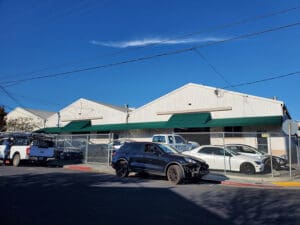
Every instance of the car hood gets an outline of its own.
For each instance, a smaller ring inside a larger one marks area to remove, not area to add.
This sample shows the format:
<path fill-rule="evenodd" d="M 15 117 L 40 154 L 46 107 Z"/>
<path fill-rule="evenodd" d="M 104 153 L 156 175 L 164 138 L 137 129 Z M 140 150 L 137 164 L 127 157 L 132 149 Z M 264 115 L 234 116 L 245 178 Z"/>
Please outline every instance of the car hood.
<path fill-rule="evenodd" d="M 170 154 L 171 157 L 175 160 L 177 159 L 178 160 L 186 162 L 185 158 L 186 159 L 191 159 L 199 163 L 207 163 L 204 160 L 194 157 L 193 156 L 180 153 L 176 154 Z"/>
<path fill-rule="evenodd" d="M 261 155 L 262 156 L 256 155 L 244 155 L 240 154 L 235 156 L 234 157 L 245 160 L 256 161 L 261 161 L 266 158 L 265 156 Z"/>

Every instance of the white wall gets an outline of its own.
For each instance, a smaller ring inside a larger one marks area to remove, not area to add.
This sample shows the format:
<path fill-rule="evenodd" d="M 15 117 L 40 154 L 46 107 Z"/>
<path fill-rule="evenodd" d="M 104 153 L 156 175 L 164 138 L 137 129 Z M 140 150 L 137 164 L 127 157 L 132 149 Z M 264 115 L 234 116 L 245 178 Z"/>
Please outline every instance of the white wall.
<path fill-rule="evenodd" d="M 104 124 L 125 123 L 126 117 L 126 112 L 121 111 L 96 102 L 91 101 L 81 98 L 60 111 L 60 122 L 59 126 L 61 127 L 75 120 L 91 120 L 93 125 Z M 48 127 L 56 127 L 58 122 L 58 113 L 48 118 L 46 125 Z"/>
<path fill-rule="evenodd" d="M 130 116 L 130 122 L 160 121 L 165 121 L 169 119 L 171 115 L 157 115 L 157 112 L 192 110 L 196 110 L 220 107 L 232 107 L 232 110 L 226 111 L 212 112 L 212 118 L 252 117 L 259 116 L 267 116 L 282 115 L 282 102 L 270 99 L 262 98 L 254 96 L 250 96 L 234 92 L 224 91 L 220 91 L 219 97 L 215 93 L 215 88 L 194 84 L 188 84 L 170 93 L 135 110 Z"/>
<path fill-rule="evenodd" d="M 19 128 L 16 128 L 19 126 L 9 126 L 9 123 L 10 125 L 12 121 L 16 121 L 16 119 L 18 123 L 28 123 L 29 127 L 32 127 L 32 129 L 26 129 L 26 131 L 32 131 L 38 129 L 44 128 L 45 121 L 44 120 L 44 119 L 30 112 L 19 107 L 18 107 L 14 109 L 14 110 L 7 114 L 7 131 L 20 131 Z M 22 130 L 21 131 L 25 131 L 23 130 Z"/>

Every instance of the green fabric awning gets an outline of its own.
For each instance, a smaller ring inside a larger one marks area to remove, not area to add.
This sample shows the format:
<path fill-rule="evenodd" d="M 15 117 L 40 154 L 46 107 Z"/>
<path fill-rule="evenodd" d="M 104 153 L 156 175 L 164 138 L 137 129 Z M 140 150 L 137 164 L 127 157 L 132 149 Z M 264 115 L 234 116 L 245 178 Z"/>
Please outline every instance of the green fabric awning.
<path fill-rule="evenodd" d="M 213 119 L 207 122 L 206 125 L 208 127 L 218 127 L 237 126 L 264 126 L 277 125 L 281 125 L 282 123 L 282 117 L 280 116 L 267 116 L 265 117 L 251 117 L 233 118 Z"/>
<path fill-rule="evenodd" d="M 38 130 L 37 130 L 33 132 L 40 133 L 54 133 L 52 134 L 56 133 L 60 133 L 61 132 L 61 128 L 57 127 L 47 127 L 49 128 L 45 128 Z"/>
<path fill-rule="evenodd" d="M 83 129 L 87 127 L 90 127 L 91 125 L 91 121 L 89 120 L 79 120 L 77 121 L 73 121 L 69 123 L 63 127 L 61 128 L 61 132 L 79 132 Z"/>
<path fill-rule="evenodd" d="M 192 114 L 176 114 L 172 116 L 168 121 L 150 122 L 138 123 L 125 123 L 117 124 L 97 125 L 91 126 L 91 121 L 73 121 L 68 124 L 64 127 L 60 128 L 45 128 L 39 131 L 47 133 L 81 133 L 88 132 L 117 131 L 139 129 L 155 129 L 178 128 L 204 128 L 217 127 L 240 126 L 270 126 L 275 125 L 280 126 L 282 123 L 282 116 L 249 117 L 233 118 L 212 119 L 210 113 L 196 113 Z"/>
<path fill-rule="evenodd" d="M 191 114 L 178 114 L 172 115 L 170 119 L 167 121 L 166 128 L 189 128 L 200 127 L 205 126 L 206 123 L 211 120 L 211 116 L 210 113 L 193 113 Z"/>

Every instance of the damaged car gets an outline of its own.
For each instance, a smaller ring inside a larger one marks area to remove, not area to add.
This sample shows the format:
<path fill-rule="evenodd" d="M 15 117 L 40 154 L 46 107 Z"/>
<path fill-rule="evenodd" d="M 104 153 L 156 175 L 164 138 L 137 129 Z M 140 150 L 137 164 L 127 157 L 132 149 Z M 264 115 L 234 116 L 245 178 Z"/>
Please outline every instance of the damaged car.
<path fill-rule="evenodd" d="M 149 142 L 133 142 L 129 143 L 125 143 L 119 150 L 115 152 L 112 158 L 112 166 L 115 170 L 118 177 L 126 177 L 131 172 L 136 172 L 142 174 L 152 174 L 164 176 L 173 184 L 178 184 L 188 179 L 195 178 L 199 179 L 209 173 L 208 165 L 205 161 L 193 158 L 193 157 L 183 155 L 173 148 L 167 145 Z"/>

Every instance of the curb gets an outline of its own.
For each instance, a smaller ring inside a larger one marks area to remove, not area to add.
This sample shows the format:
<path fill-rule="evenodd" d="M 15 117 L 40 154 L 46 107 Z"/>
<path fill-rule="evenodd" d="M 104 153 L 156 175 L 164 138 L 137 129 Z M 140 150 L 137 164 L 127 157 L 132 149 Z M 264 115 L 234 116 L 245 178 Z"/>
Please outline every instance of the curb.
<path fill-rule="evenodd" d="M 92 172 L 94 170 L 90 167 L 88 166 L 82 166 L 72 165 L 68 165 L 63 167 L 65 169 L 80 171 L 88 172 Z"/>
<path fill-rule="evenodd" d="M 300 182 L 296 181 L 283 181 L 281 182 L 272 182 L 273 184 L 283 187 L 300 187 Z"/>
<path fill-rule="evenodd" d="M 228 186 L 245 187 L 254 187 L 259 188 L 257 187 L 262 188 L 282 188 L 282 186 L 277 185 L 261 184 L 246 183 L 233 181 L 227 180 L 223 181 L 221 181 L 221 184 L 224 185 Z"/>

